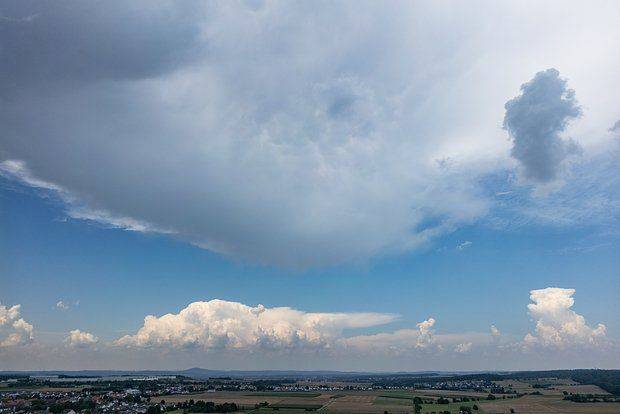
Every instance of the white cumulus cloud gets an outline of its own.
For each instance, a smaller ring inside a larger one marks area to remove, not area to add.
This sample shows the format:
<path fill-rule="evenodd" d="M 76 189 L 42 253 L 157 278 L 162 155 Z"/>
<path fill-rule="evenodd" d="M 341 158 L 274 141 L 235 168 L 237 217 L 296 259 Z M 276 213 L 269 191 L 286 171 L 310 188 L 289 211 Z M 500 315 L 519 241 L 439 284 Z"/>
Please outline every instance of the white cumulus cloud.
<path fill-rule="evenodd" d="M 193 302 L 176 314 L 167 314 L 160 317 L 147 316 L 142 327 L 133 335 L 124 336 L 116 341 L 116 345 L 141 348 L 150 347 L 220 349 L 238 349 L 242 350 L 300 348 L 328 348 L 334 345 L 335 340 L 341 337 L 343 329 L 371 327 L 391 322 L 396 319 L 396 315 L 375 313 L 309 313 L 286 307 L 267 308 L 261 305 L 253 307 L 240 303 L 214 299 L 207 302 Z"/>
<path fill-rule="evenodd" d="M 70 331 L 68 336 L 65 339 L 65 344 L 70 347 L 75 348 L 87 348 L 92 346 L 96 344 L 99 340 L 96 336 L 91 333 L 82 331 L 78 329 Z"/>
<path fill-rule="evenodd" d="M 63 300 L 59 300 L 56 304 L 56 308 L 63 310 L 65 310 L 69 309 L 69 305 L 64 302 Z"/>
<path fill-rule="evenodd" d="M 33 341 L 33 326 L 20 317 L 20 311 L 21 305 L 18 304 L 10 307 L 4 305 L 0 305 L 0 347 L 8 347 L 27 344 Z"/>
<path fill-rule="evenodd" d="M 467 342 L 465 343 L 460 343 L 455 346 L 454 351 L 457 353 L 462 353 L 460 354 L 468 353 L 471 351 L 473 344 L 472 342 Z"/>
<path fill-rule="evenodd" d="M 533 303 L 528 304 L 529 313 L 536 323 L 535 334 L 528 333 L 523 341 L 526 346 L 539 345 L 543 347 L 560 348 L 566 348 L 578 346 L 589 346 L 603 344 L 606 337 L 606 326 L 600 323 L 595 328 L 587 325 L 585 318 L 571 309 L 574 304 L 574 297 L 575 289 L 569 289 L 554 287 L 550 287 L 543 289 L 530 291 L 530 299 Z"/>
<path fill-rule="evenodd" d="M 418 334 L 416 340 L 416 347 L 421 348 L 426 348 L 434 343 L 434 332 L 432 328 L 435 324 L 436 320 L 432 317 L 428 319 L 417 324 L 418 330 Z"/>

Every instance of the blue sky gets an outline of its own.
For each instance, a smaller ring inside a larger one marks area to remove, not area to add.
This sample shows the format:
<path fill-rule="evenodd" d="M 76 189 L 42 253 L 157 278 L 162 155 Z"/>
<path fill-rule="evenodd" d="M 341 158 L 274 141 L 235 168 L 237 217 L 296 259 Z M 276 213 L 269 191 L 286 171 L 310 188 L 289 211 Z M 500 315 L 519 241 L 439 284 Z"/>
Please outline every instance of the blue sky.
<path fill-rule="evenodd" d="M 11 276 L 3 291 L 3 300 L 22 304 L 26 318 L 35 325 L 44 327 L 39 335 L 43 341 L 53 343 L 77 326 L 110 341 L 142 326 L 143 315 L 176 312 L 192 302 L 217 298 L 254 305 L 289 306 L 307 311 L 330 312 L 367 311 L 397 313 L 402 317 L 388 326 L 392 330 L 406 327 L 431 315 L 441 322 L 436 329 L 441 332 L 486 331 L 492 323 L 517 339 L 533 329 L 533 323 L 526 311 L 529 290 L 551 286 L 571 287 L 578 291 L 575 309 L 590 321 L 605 321 L 609 337 L 618 340 L 620 321 L 612 316 L 620 312 L 617 243 L 613 240 L 593 238 L 591 229 L 535 228 L 503 231 L 484 226 L 468 226 L 442 238 L 421 251 L 317 270 L 290 270 L 269 266 L 258 266 L 239 260 L 231 260 L 165 236 L 149 235 L 104 227 L 66 218 L 61 203 L 28 188 L 2 180 L 2 205 L 5 259 L 1 273 Z M 55 306 L 60 299 L 68 305 L 66 311 Z M 457 248 L 466 240 L 472 244 L 462 251 Z M 382 327 L 362 330 L 371 333 L 386 329 Z"/>
<path fill-rule="evenodd" d="M 597 6 L 551 1 L 526 14 L 520 3 L 485 4 L 484 14 L 458 3 L 405 3 L 391 7 L 333 1 L 318 9 L 306 3 L 185 3 L 173 5 L 142 3 L 130 10 L 120 2 L 105 2 L 91 10 L 69 2 L 65 8 L 39 3 L 9 2 L 0 7 L 1 73 L 8 81 L 0 93 L 5 109 L 0 115 L 4 130 L 0 145 L 1 256 L 0 273 L 0 369 L 67 368 L 183 368 L 199 364 L 210 368 L 396 369 L 506 369 L 578 367 L 617 367 L 620 336 L 620 229 L 619 118 L 614 91 L 618 76 L 618 3 L 600 1 Z"/>

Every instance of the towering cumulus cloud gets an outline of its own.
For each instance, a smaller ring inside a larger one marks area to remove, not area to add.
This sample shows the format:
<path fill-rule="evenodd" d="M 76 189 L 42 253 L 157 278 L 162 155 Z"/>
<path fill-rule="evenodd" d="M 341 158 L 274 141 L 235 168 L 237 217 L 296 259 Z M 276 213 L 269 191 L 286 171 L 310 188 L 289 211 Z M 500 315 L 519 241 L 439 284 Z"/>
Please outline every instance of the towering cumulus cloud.
<path fill-rule="evenodd" d="M 27 344 L 33 340 L 33 326 L 20 317 L 20 304 L 11 307 L 7 307 L 4 305 L 0 305 L 0 347 L 7 347 Z"/>
<path fill-rule="evenodd" d="M 606 333 L 606 326 L 600 323 L 594 328 L 587 325 L 584 317 L 571 309 L 574 304 L 573 294 L 576 290 L 553 287 L 530 291 L 530 299 L 533 303 L 528 305 L 529 312 L 536 322 L 536 335 L 527 334 L 525 341 L 526 345 L 538 344 L 545 347 L 564 348 L 579 346 L 598 345 L 604 341 Z"/>
<path fill-rule="evenodd" d="M 505 106 L 506 111 L 504 121 L 504 127 L 511 135 L 513 144 L 511 155 L 520 163 L 524 177 L 535 182 L 548 182 L 553 180 L 557 177 L 562 163 L 569 154 L 576 152 L 580 147 L 572 140 L 561 139 L 560 135 L 565 129 L 569 121 L 581 115 L 581 110 L 576 101 L 574 91 L 567 88 L 567 81 L 561 78 L 557 69 L 549 69 L 536 74 L 534 78 L 521 86 L 522 94 L 507 102 Z"/>
<path fill-rule="evenodd" d="M 252 307 L 239 303 L 220 300 L 212 300 L 207 302 L 193 302 L 177 314 L 167 314 L 161 317 L 149 316 L 145 317 L 144 326 L 134 335 L 127 335 L 116 341 L 116 345 L 132 347 L 200 348 L 209 349 L 244 349 L 324 348 L 332 346 L 335 340 L 342 335 L 343 329 L 369 327 L 384 324 L 395 320 L 395 315 L 371 313 L 307 313 L 286 307 L 266 308 L 261 305 Z"/>

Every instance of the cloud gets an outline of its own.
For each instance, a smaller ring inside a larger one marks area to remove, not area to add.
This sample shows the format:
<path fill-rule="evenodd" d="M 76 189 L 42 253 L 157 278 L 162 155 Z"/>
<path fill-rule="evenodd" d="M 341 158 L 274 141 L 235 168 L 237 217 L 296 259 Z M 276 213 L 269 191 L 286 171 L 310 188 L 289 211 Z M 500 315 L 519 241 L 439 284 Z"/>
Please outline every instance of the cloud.
<path fill-rule="evenodd" d="M 609 130 L 609 132 L 620 132 L 620 120 L 619 120 L 614 123 L 614 124 Z"/>
<path fill-rule="evenodd" d="M 591 350 L 602 350 L 613 343 L 606 338 L 606 329 L 603 323 L 594 328 L 587 325 L 584 318 L 570 309 L 574 303 L 573 296 L 575 289 L 549 288 L 530 291 L 532 303 L 528 305 L 529 314 L 536 322 L 535 334 L 529 333 L 520 341 L 509 342 L 495 325 L 491 325 L 489 333 L 471 332 L 438 334 L 434 331 L 435 319 L 431 318 L 417 324 L 417 329 L 402 329 L 389 333 L 380 333 L 368 335 L 361 335 L 345 338 L 339 341 L 346 349 L 364 353 L 413 354 L 425 351 L 436 353 L 449 349 L 459 354 L 471 352 L 474 348 L 488 352 L 520 352 L 524 349 L 537 350 L 542 355 L 547 355 L 548 350 L 560 355 L 559 351 L 567 351 L 587 347 Z"/>
<path fill-rule="evenodd" d="M 361 335 L 340 339 L 340 344 L 346 348 L 354 351 L 369 352 L 381 352 L 400 353 L 410 351 L 434 351 L 441 350 L 442 346 L 437 343 L 437 339 L 433 327 L 437 321 L 432 317 L 416 324 L 417 329 L 402 329 L 389 333 L 380 333 L 369 335 Z"/>
<path fill-rule="evenodd" d="M 466 249 L 472 246 L 474 244 L 470 241 L 465 241 L 461 243 L 455 248 L 460 251 L 461 251 Z"/>
<path fill-rule="evenodd" d="M 471 342 L 465 342 L 467 343 L 463 343 L 457 344 L 457 345 L 454 349 L 455 352 L 461 354 L 468 353 L 471 351 L 473 343 Z"/>
<path fill-rule="evenodd" d="M 207 302 L 193 302 L 176 314 L 167 314 L 160 317 L 147 316 L 142 327 L 134 335 L 127 335 L 117 340 L 116 345 L 120 346 L 144 348 L 165 348 L 180 349 L 189 348 L 242 350 L 308 348 L 318 349 L 331 347 L 342 334 L 342 330 L 369 327 L 385 324 L 396 320 L 396 315 L 373 313 L 309 313 L 286 307 L 268 308 L 261 305 L 252 307 L 239 303 L 215 299 Z"/>
<path fill-rule="evenodd" d="M 565 130 L 569 121 L 580 116 L 582 112 L 575 98 L 575 92 L 567 87 L 567 81 L 559 76 L 559 72 L 555 69 L 549 69 L 537 73 L 533 79 L 521 86 L 522 94 L 508 101 L 505 106 L 504 128 L 511 134 L 513 146 L 510 154 L 520 163 L 524 177 L 535 182 L 543 183 L 551 181 L 557 178 L 562 164 L 568 156 L 579 151 L 579 145 L 574 141 L 561 138 L 560 134 Z"/>
<path fill-rule="evenodd" d="M 617 167 L 617 160 L 620 156 L 620 141 L 616 141 L 585 157 L 571 164 L 570 173 L 563 177 L 563 185 L 545 196 L 527 196 L 528 191 L 515 182 L 514 186 L 515 196 L 505 197 L 487 218 L 489 222 L 498 221 L 502 230 L 525 226 L 549 226 L 571 228 L 597 227 L 602 234 L 608 233 L 609 228 L 618 228 L 620 223 L 618 213 L 620 209 L 620 175 L 616 173 Z"/>
<path fill-rule="evenodd" d="M 435 324 L 435 319 L 432 317 L 428 319 L 417 324 L 418 330 L 418 334 L 416 340 L 416 348 L 426 348 L 434 343 L 434 332 L 432 328 Z"/>
<path fill-rule="evenodd" d="M 32 326 L 19 317 L 19 305 L 8 308 L 0 305 L 0 369 L 23 368 L 25 354 L 32 368 L 62 364 L 81 368 L 73 350 L 82 348 L 83 356 L 88 356 L 88 367 L 95 369 L 126 363 L 137 369 L 144 368 L 141 364 L 161 364 L 173 368 L 182 365 L 195 365 L 208 361 L 218 368 L 247 369 L 248 365 L 268 369 L 307 369 L 311 366 L 332 369 L 421 369 L 517 369 L 574 367 L 575 361 L 596 365 L 612 366 L 620 350 L 618 343 L 606 338 L 604 325 L 589 327 L 581 315 L 572 312 L 574 289 L 548 288 L 532 291 L 529 313 L 536 322 L 536 330 L 519 341 L 515 333 L 501 333 L 493 324 L 488 332 L 436 332 L 437 320 L 431 317 L 408 328 L 385 332 L 381 327 L 398 319 L 395 315 L 380 313 L 348 313 L 306 312 L 286 307 L 249 306 L 241 303 L 214 299 L 207 302 L 194 302 L 178 312 L 159 316 L 147 316 L 142 327 L 135 332 L 103 345 L 94 334 L 75 329 L 64 339 L 63 344 L 32 341 Z M 14 346 L 31 342 L 30 346 L 22 348 Z"/>
<path fill-rule="evenodd" d="M 183 5 L 157 4 L 143 1 L 128 7 L 123 1 L 112 0 L 87 6 L 77 1 L 66 1 L 59 5 L 36 3 L 9 2 L 0 7 L 0 36 L 3 40 L 0 74 L 5 79 L 9 76 L 15 83 L 12 87 L 20 87 L 31 82 L 45 82 L 51 80 L 67 82 L 84 82 L 110 79 L 115 80 L 136 79 L 161 75 L 185 63 L 197 54 L 198 40 L 200 34 L 198 9 L 188 3 Z"/>
<path fill-rule="evenodd" d="M 537 13 L 548 23 L 524 32 L 523 19 L 532 17 L 521 4 L 497 3 L 480 14 L 465 5 L 349 3 L 331 3 L 311 8 L 307 4 L 273 1 L 252 7 L 244 2 L 163 2 L 139 1 L 129 6 L 118 0 L 99 2 L 93 7 L 67 0 L 60 7 L 26 1 L 0 4 L 0 64 L 3 135 L 0 141 L 0 158 L 14 179 L 59 195 L 72 218 L 132 231 L 165 233 L 205 249 L 248 261 L 292 267 L 321 266 L 414 250 L 455 229 L 487 215 L 496 198 L 487 196 L 479 178 L 512 166 L 497 127 L 504 104 L 517 85 L 552 60 L 570 77 L 584 104 L 606 122 L 612 112 L 610 83 L 617 79 L 617 63 L 609 58 L 609 41 L 619 39 L 616 15 L 606 7 L 567 6 L 569 19 L 556 19 L 557 5 L 536 5 Z M 583 37 L 574 27 L 597 27 Z M 585 60 L 600 64 L 583 69 Z M 574 58 L 575 49 L 588 56 Z M 521 105 L 532 95 L 524 92 Z"/>
<path fill-rule="evenodd" d="M 0 163 L 0 176 L 15 180 L 34 188 L 50 191 L 68 205 L 67 214 L 71 217 L 76 219 L 99 223 L 109 227 L 138 232 L 155 232 L 167 234 L 172 233 L 172 231 L 155 227 L 148 223 L 128 217 L 114 215 L 107 211 L 93 209 L 80 202 L 79 198 L 65 188 L 50 182 L 39 179 L 32 174 L 23 161 L 17 160 L 5 160 Z"/>
<path fill-rule="evenodd" d="M 99 339 L 91 333 L 82 331 L 78 329 L 70 331 L 69 336 L 65 338 L 64 342 L 68 347 L 75 348 L 88 348 L 98 343 Z"/>
<path fill-rule="evenodd" d="M 64 302 L 65 301 L 60 300 L 56 303 L 55 307 L 62 310 L 66 310 L 69 309 L 69 305 Z"/>
<path fill-rule="evenodd" d="M 5 160 L 0 163 L 0 174 L 5 177 L 14 179 L 27 185 L 35 188 L 53 191 L 62 196 L 66 194 L 66 190 L 61 187 L 47 181 L 36 178 L 28 169 L 23 161 L 17 160 Z M 73 200 L 66 199 L 67 203 Z"/>
<path fill-rule="evenodd" d="M 587 325 L 584 317 L 571 309 L 574 304 L 573 296 L 576 289 L 569 289 L 553 287 L 530 291 L 530 299 L 533 303 L 528 304 L 528 309 L 531 316 L 536 321 L 535 335 L 528 333 L 523 341 L 526 346 L 538 345 L 542 347 L 559 349 L 575 347 L 600 345 L 606 343 L 606 326 L 600 323 L 595 328 Z"/>
<path fill-rule="evenodd" d="M 0 348 L 29 344 L 33 339 L 33 326 L 20 317 L 20 311 L 21 305 L 16 305 L 9 307 L 0 304 Z"/>

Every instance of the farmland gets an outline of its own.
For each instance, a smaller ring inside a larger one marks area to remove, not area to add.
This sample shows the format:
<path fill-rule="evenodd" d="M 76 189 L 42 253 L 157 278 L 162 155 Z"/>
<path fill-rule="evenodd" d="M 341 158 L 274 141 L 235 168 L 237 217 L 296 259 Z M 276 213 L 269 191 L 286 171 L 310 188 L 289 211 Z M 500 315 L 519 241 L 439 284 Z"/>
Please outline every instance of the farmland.
<path fill-rule="evenodd" d="M 518 397 L 511 394 L 494 394 L 495 400 L 488 400 L 488 394 L 482 394 L 478 392 L 430 390 L 423 389 L 410 391 L 388 392 L 378 390 L 366 391 L 352 391 L 333 393 L 276 392 L 262 393 L 207 393 L 189 396 L 165 396 L 165 401 L 178 401 L 189 398 L 206 398 L 210 401 L 219 402 L 236 402 L 246 413 L 261 414 L 302 414 L 313 410 L 323 414 L 341 413 L 380 414 L 385 412 L 398 414 L 414 412 L 413 397 L 420 397 L 425 403 L 421 404 L 421 413 L 442 413 L 448 411 L 455 414 L 463 407 L 469 407 L 474 412 L 490 414 L 515 412 L 528 414 L 555 413 L 577 414 L 588 413 L 620 413 L 620 403 L 576 403 L 563 400 L 566 388 L 582 391 L 599 391 L 598 387 L 587 385 L 573 385 L 557 384 L 555 389 L 544 389 L 545 393 L 540 395 L 525 395 Z M 514 387 L 523 391 L 535 392 L 532 383 L 525 382 L 513 383 Z M 268 406 L 256 408 L 256 404 L 267 402 Z M 438 404 L 440 398 L 448 399 L 448 403 Z M 478 410 L 472 409 L 475 404 Z"/>
<path fill-rule="evenodd" d="M 510 408 L 514 409 L 515 413 L 532 414 L 554 413 L 575 414 L 597 413 L 604 414 L 620 413 L 620 403 L 574 403 L 567 401 L 563 401 L 561 397 L 543 395 L 545 396 L 525 396 L 519 399 L 511 401 L 502 400 L 490 402 L 481 403 L 480 406 L 486 414 L 505 413 L 510 413 Z"/>
<path fill-rule="evenodd" d="M 519 413 L 530 414 L 555 413 L 575 414 L 598 413 L 620 413 L 620 396 L 610 393 L 605 389 L 616 390 L 618 373 L 607 371 L 598 376 L 599 371 L 573 373 L 572 372 L 523 372 L 499 374 L 436 375 L 386 374 L 328 377 L 234 377 L 192 378 L 188 376 L 169 376 L 142 378 L 124 377 L 111 382 L 101 379 L 86 381 L 77 377 L 63 378 L 62 387 L 56 387 L 53 379 L 22 376 L 5 380 L 0 395 L 0 413 L 20 414 L 74 411 L 81 414 L 109 414 L 122 412 L 129 414 L 180 414 L 236 412 L 242 414 L 305 414 L 315 412 L 319 414 L 446 414 L 470 413 L 499 414 Z M 583 378 L 592 379 L 594 383 L 584 382 Z"/>

